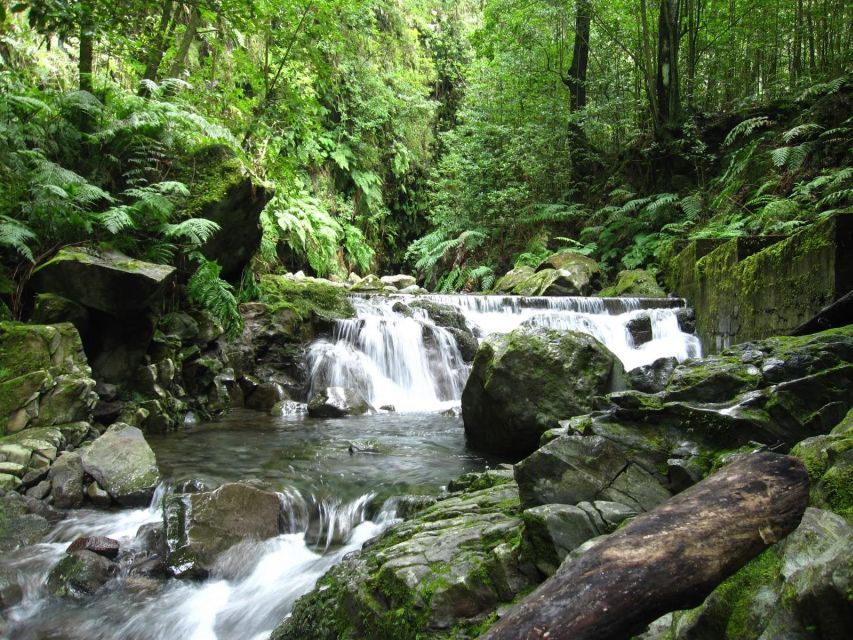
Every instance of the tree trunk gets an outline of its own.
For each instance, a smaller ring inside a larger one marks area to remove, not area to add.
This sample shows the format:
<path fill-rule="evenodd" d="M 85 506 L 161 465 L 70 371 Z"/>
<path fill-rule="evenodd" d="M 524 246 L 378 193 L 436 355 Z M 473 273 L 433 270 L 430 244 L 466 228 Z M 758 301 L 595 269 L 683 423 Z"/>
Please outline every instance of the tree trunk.
<path fill-rule="evenodd" d="M 667 612 L 698 606 L 719 583 L 736 571 L 766 547 L 778 541 L 796 528 L 809 502 L 809 478 L 803 464 L 795 458 L 765 451 L 747 456 L 702 481 L 603 540 L 573 562 L 567 564 L 511 610 L 480 640 L 607 640 L 630 637 Z"/>
<path fill-rule="evenodd" d="M 79 77 L 79 90 L 93 93 L 93 76 L 94 40 L 94 23 L 90 5 L 87 3 L 83 5 L 83 14 L 80 24 L 78 73 Z"/>
<path fill-rule="evenodd" d="M 165 52 L 166 42 L 173 24 L 173 0 L 163 0 L 162 9 L 159 26 L 153 38 L 150 48 L 146 57 L 146 63 L 143 75 L 143 80 L 147 80 L 156 81 L 160 65 Z M 148 91 L 143 85 L 139 91 L 139 95 L 147 95 Z"/>
<path fill-rule="evenodd" d="M 572 60 L 567 75 L 564 81 L 570 91 L 570 110 L 574 112 L 584 108 L 587 96 L 586 83 L 589 54 L 589 47 L 591 12 L 591 5 L 590 0 L 576 0 L 576 25 Z"/>
<path fill-rule="evenodd" d="M 658 108 L 658 117 L 657 122 L 659 131 L 671 127 L 680 121 L 681 113 L 678 67 L 679 44 L 680 40 L 679 25 L 679 0 L 661 0 L 660 6 L 658 30 L 658 51 L 656 89 Z"/>
<path fill-rule="evenodd" d="M 189 50 L 196 36 L 201 20 L 200 13 L 197 6 L 193 6 L 191 10 L 188 22 L 174 59 L 168 73 L 169 77 L 177 77 L 184 71 Z"/>

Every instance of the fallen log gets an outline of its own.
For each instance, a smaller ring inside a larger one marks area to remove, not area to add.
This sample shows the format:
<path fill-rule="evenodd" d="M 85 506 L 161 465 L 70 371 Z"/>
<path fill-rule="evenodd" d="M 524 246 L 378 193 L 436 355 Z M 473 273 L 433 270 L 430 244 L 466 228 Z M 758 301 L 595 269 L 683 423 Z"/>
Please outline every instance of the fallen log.
<path fill-rule="evenodd" d="M 667 612 L 698 606 L 716 586 L 764 549 L 796 529 L 808 504 L 809 480 L 803 464 L 795 458 L 763 451 L 738 460 L 617 531 L 573 561 L 564 564 L 559 571 L 508 612 L 481 640 L 614 640 L 630 637 Z"/>

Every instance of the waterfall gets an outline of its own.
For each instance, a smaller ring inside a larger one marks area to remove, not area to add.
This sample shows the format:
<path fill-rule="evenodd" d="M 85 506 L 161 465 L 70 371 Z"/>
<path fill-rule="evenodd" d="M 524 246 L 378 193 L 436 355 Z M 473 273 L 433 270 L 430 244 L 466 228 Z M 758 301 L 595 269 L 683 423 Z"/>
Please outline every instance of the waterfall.
<path fill-rule="evenodd" d="M 436 295 L 414 296 L 395 295 L 391 296 L 356 296 L 352 298 L 357 318 L 337 321 L 331 338 L 318 340 L 309 347 L 310 395 L 325 387 L 347 387 L 360 393 L 374 409 L 391 408 L 399 412 L 417 412 L 442 410 L 458 404 L 470 369 L 463 359 L 454 336 L 450 331 L 435 324 L 423 310 L 406 304 L 419 299 L 458 309 L 476 336 L 481 339 L 495 333 L 506 333 L 522 326 L 542 326 L 553 329 L 578 331 L 592 335 L 608 347 L 628 370 L 648 364 L 661 357 L 673 357 L 680 360 L 702 356 L 698 338 L 680 330 L 676 311 L 684 306 L 684 300 L 664 298 L 526 297 L 472 295 Z M 628 324 L 641 318 L 647 319 L 651 327 L 651 341 L 635 346 Z"/>

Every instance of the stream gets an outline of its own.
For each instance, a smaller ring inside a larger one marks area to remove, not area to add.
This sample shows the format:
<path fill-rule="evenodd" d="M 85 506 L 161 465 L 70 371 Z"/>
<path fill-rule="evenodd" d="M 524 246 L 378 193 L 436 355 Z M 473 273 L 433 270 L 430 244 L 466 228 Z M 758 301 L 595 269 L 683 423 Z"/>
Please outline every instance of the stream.
<path fill-rule="evenodd" d="M 453 477 L 500 463 L 466 449 L 462 420 L 456 410 L 469 371 L 449 331 L 436 325 L 421 309 L 404 315 L 389 298 L 355 298 L 358 319 L 339 321 L 331 337 L 314 342 L 307 353 L 312 388 L 345 383 L 360 390 L 374 408 L 393 404 L 394 410 L 338 419 L 311 418 L 302 405 L 281 416 L 236 409 L 216 422 L 192 424 L 173 434 L 147 436 L 158 460 L 163 482 L 149 508 L 111 511 L 73 510 L 41 543 L 3 555 L 0 568 L 17 573 L 24 592 L 23 602 L 4 613 L 14 640 L 88 640 L 121 638 L 131 640 L 226 640 L 263 639 L 332 565 L 398 520 L 393 497 L 408 494 L 437 494 Z M 129 572 L 136 551 L 140 551 L 153 523 L 161 522 L 162 500 L 168 492 L 216 488 L 225 482 L 251 480 L 278 492 L 285 509 L 287 532 L 267 541 L 238 543 L 222 555 L 209 579 L 199 582 L 143 577 Z M 506 298 L 479 296 L 423 296 L 433 301 L 458 308 L 479 337 L 529 324 L 589 332 L 607 345 L 629 369 L 668 355 L 680 360 L 701 355 L 696 338 L 680 331 L 674 309 L 681 301 L 577 298 Z M 82 601 L 47 597 L 44 578 L 74 538 L 94 535 L 116 538 L 122 547 L 121 573 L 93 597 Z M 636 348 L 626 325 L 640 313 L 651 317 L 652 341 Z"/>

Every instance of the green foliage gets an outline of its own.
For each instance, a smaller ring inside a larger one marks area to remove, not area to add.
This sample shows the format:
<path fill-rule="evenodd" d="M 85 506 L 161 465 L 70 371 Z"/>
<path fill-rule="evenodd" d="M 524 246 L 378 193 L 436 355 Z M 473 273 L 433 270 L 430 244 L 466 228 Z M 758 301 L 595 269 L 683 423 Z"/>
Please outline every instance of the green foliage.
<path fill-rule="evenodd" d="M 235 336 L 242 330 L 242 318 L 238 310 L 237 302 L 232 285 L 220 278 L 221 268 L 215 261 L 209 261 L 200 252 L 192 252 L 189 257 L 198 263 L 198 267 L 190 278 L 187 284 L 187 296 L 193 303 L 211 312 L 216 319 L 220 322 L 228 335 Z"/>

